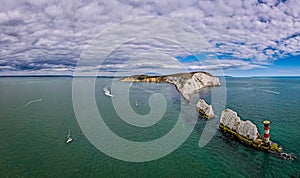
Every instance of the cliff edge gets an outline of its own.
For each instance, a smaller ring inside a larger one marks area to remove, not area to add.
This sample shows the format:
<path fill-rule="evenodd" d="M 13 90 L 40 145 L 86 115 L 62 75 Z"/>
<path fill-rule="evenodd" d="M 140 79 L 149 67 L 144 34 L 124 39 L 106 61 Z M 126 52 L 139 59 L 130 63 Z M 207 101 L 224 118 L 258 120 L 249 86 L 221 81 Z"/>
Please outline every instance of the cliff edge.
<path fill-rule="evenodd" d="M 168 77 L 166 81 L 175 85 L 178 90 L 186 100 L 190 101 L 190 96 L 202 88 L 206 87 L 215 86 L 219 86 L 221 85 L 219 80 L 217 77 L 213 77 L 211 74 L 203 72 L 198 72 L 196 73 L 192 73 L 189 75 L 173 75 Z"/>
<path fill-rule="evenodd" d="M 169 75 L 159 76 L 138 75 L 129 77 L 122 78 L 120 81 L 137 82 L 154 82 L 156 83 L 161 82 L 165 82 L 169 83 L 174 84 L 185 100 L 189 101 L 190 100 L 190 96 L 196 92 L 200 89 L 206 87 L 215 86 L 219 86 L 221 85 L 219 79 L 206 72 L 192 72 L 190 73 L 182 73 Z"/>

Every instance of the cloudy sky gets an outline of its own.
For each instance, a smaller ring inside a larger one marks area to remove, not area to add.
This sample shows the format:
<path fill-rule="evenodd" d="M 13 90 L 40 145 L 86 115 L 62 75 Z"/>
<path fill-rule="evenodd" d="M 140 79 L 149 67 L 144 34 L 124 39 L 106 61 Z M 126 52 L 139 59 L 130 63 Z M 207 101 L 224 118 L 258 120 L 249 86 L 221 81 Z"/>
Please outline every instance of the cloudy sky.
<path fill-rule="evenodd" d="M 101 44 L 97 46 L 97 50 L 107 49 L 111 45 L 120 42 L 119 46 L 114 48 L 101 64 L 86 66 L 85 71 L 94 70 L 97 66 L 100 70 L 99 75 L 113 75 L 117 72 L 126 75 L 133 71 L 136 73 L 148 71 L 176 71 L 182 68 L 189 70 L 214 70 L 221 67 L 226 75 L 242 76 L 265 75 L 300 75 L 300 0 L 221 0 L 209 1 L 179 0 L 159 0 L 155 1 L 121 0 L 98 1 L 82 0 L 67 0 L 57 1 L 27 0 L 21 1 L 1 0 L 0 13 L 0 75 L 64 74 L 73 75 L 78 62 L 84 52 L 91 48 L 94 39 L 105 34 Z M 149 17 L 164 18 L 158 23 L 151 23 L 146 20 L 138 21 L 131 21 L 132 19 Z M 131 38 L 125 42 L 119 39 L 133 32 L 137 34 L 145 34 Z M 174 36 L 148 36 L 154 31 L 161 31 Z M 200 40 L 192 35 L 182 35 L 182 32 L 198 33 Z M 205 48 L 201 45 L 197 45 L 199 41 L 205 41 Z M 182 43 L 189 45 L 188 50 L 183 47 Z M 178 41 L 172 39 L 177 35 L 177 39 L 184 37 Z M 166 19 L 170 20 L 170 25 L 166 25 Z M 174 26 L 173 21 L 182 26 Z"/>

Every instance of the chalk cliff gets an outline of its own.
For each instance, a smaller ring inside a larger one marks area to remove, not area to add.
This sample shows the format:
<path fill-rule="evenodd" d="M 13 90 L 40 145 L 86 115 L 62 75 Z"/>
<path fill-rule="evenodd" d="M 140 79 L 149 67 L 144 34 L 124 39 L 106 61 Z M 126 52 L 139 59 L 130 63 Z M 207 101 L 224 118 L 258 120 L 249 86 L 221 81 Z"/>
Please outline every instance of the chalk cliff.
<path fill-rule="evenodd" d="M 169 75 L 159 76 L 138 75 L 129 77 L 122 78 L 121 81 L 138 82 L 165 82 L 169 83 L 174 84 L 185 100 L 189 101 L 190 100 L 190 96 L 202 88 L 212 86 L 217 86 L 221 85 L 219 79 L 206 72 L 192 72 L 190 73 L 182 73 Z"/>
<path fill-rule="evenodd" d="M 189 75 L 174 75 L 167 77 L 166 81 L 175 85 L 178 90 L 186 100 L 190 101 L 190 96 L 202 88 L 212 86 L 219 86 L 221 85 L 218 78 L 211 75 L 211 74 L 204 72 L 198 72 L 196 73 L 192 73 Z"/>

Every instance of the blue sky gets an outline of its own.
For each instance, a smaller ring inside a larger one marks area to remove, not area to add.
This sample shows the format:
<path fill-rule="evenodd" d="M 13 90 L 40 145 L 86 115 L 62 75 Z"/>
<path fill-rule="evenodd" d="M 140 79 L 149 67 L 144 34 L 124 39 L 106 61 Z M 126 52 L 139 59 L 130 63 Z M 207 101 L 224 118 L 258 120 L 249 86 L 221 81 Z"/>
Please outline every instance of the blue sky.
<path fill-rule="evenodd" d="M 254 69 L 247 71 L 228 71 L 229 75 L 238 76 L 284 76 L 300 76 L 300 56 L 287 56 L 287 57 L 274 61 L 268 68 L 262 69 Z"/>
<path fill-rule="evenodd" d="M 185 42 L 189 43 L 192 50 L 188 52 L 172 41 L 167 39 L 155 37 L 134 39 L 122 44 L 112 52 L 101 66 L 101 75 L 114 75 L 118 71 L 125 75 L 130 75 L 133 70 L 137 73 L 163 71 L 177 72 L 181 67 L 191 70 L 208 70 L 213 73 L 216 68 L 223 69 L 225 75 L 240 76 L 284 76 L 299 75 L 300 65 L 300 1 L 296 0 L 206 0 L 199 1 L 193 0 L 152 0 L 148 1 L 126 0 L 95 1 L 89 0 L 66 0 L 62 1 L 54 0 L 45 1 L 39 0 L 22 0 L 18 1 L 2 0 L 0 8 L 0 75 L 57 75 L 61 74 L 68 75 L 73 75 L 78 61 L 89 44 L 98 34 L 115 25 L 130 19 L 147 16 L 168 18 L 177 21 L 182 24 L 183 28 L 188 27 L 199 34 L 209 47 L 207 51 L 202 49 L 197 43 L 196 39 L 187 37 Z M 113 42 L 122 36 L 125 36 L 132 31 L 143 33 L 151 30 L 146 28 L 147 21 L 136 24 L 129 24 L 117 33 L 107 34 Z M 153 30 L 159 30 L 165 28 L 166 24 L 156 24 Z M 85 71 L 95 70 L 95 65 L 85 67 Z M 125 64 L 129 61 L 135 61 L 135 64 Z M 180 30 L 174 29 L 174 36 Z M 194 54 L 198 59 L 193 58 Z"/>
<path fill-rule="evenodd" d="M 296 56 L 291 55 L 285 56 L 287 57 L 277 59 L 270 63 L 261 67 L 250 67 L 252 65 L 247 63 L 248 64 L 246 65 L 250 68 L 246 70 L 241 70 L 241 67 L 238 67 L 234 68 L 234 65 L 228 67 L 230 68 L 224 67 L 222 67 L 223 71 L 224 71 L 224 75 L 231 76 L 240 76 L 244 77 L 251 76 L 300 76 L 300 55 Z M 175 57 L 180 61 L 184 63 L 191 63 L 197 61 L 202 65 L 202 62 L 200 61 L 206 60 L 206 55 L 208 54 L 199 54 L 195 55 L 191 55 L 183 57 L 179 56 Z M 227 59 L 228 59 L 228 57 L 224 58 L 224 55 L 223 57 L 219 57 L 218 59 L 222 64 L 222 60 Z M 245 59 L 244 59 L 243 61 L 250 61 Z M 203 64 L 204 67 L 206 65 L 204 64 Z"/>

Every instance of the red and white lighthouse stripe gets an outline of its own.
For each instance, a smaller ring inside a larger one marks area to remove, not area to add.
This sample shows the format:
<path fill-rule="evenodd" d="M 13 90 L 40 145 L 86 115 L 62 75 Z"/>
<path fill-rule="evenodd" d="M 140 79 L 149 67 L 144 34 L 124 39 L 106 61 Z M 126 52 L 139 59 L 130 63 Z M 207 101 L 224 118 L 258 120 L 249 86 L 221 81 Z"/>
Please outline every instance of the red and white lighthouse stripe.
<path fill-rule="evenodd" d="M 264 122 L 263 120 L 264 128 L 264 137 L 266 142 L 269 142 L 270 140 L 270 121 L 266 120 Z"/>

